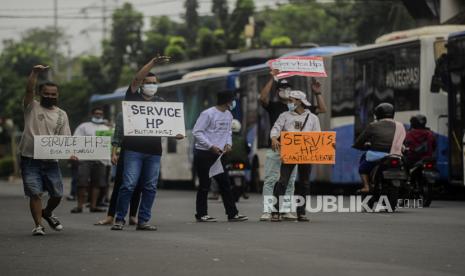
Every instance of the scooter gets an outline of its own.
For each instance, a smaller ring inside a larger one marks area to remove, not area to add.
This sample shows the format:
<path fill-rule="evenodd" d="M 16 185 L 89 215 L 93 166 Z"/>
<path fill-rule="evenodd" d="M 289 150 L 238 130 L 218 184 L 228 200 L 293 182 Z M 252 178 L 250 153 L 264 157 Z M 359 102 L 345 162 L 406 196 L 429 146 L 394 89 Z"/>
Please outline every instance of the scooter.
<path fill-rule="evenodd" d="M 389 155 L 377 161 L 379 162 L 370 174 L 370 182 L 373 186 L 372 198 L 369 200 L 368 205 L 370 208 L 374 208 L 374 203 L 380 200 L 382 196 L 386 196 L 391 208 L 390 211 L 394 212 L 397 206 L 400 190 L 406 186 L 408 178 L 405 166 L 405 163 L 401 155 Z"/>
<path fill-rule="evenodd" d="M 439 177 L 439 173 L 436 167 L 435 159 L 429 158 L 420 161 L 414 164 L 409 170 L 409 178 L 408 180 L 410 189 L 410 196 L 421 201 L 424 207 L 429 207 L 431 204 L 433 196 L 433 186 L 436 181 Z"/>
<path fill-rule="evenodd" d="M 245 171 L 246 167 L 245 163 L 239 162 L 233 162 L 226 165 L 226 168 L 228 171 L 229 176 L 234 199 L 237 203 L 239 201 L 240 197 L 244 195 L 244 198 L 248 198 L 245 194 L 245 182 L 246 184 L 245 175 Z"/>

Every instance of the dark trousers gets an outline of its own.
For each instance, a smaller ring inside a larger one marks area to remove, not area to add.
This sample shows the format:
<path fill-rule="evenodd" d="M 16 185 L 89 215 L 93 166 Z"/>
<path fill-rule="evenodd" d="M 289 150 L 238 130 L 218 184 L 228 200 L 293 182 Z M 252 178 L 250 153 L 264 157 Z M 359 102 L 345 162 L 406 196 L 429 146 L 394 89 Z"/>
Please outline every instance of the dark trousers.
<path fill-rule="evenodd" d="M 209 214 L 207 204 L 208 194 L 211 182 L 209 176 L 209 172 L 210 168 L 219 156 L 209 151 L 197 150 L 196 148 L 194 155 L 197 175 L 199 179 L 199 186 L 196 199 L 196 219 Z M 214 177 L 219 186 L 219 189 L 228 218 L 231 218 L 238 214 L 238 211 L 235 204 L 232 193 L 229 178 L 226 169 L 225 172 Z"/>
<path fill-rule="evenodd" d="M 79 175 L 79 171 L 78 169 L 79 165 L 77 161 L 71 161 L 71 185 L 70 196 L 76 197 L 77 195 L 77 184 Z"/>
<path fill-rule="evenodd" d="M 123 174 L 124 154 L 121 150 L 117 165 L 115 177 L 113 190 L 111 195 L 110 204 L 108 210 L 107 215 L 113 217 L 115 216 L 117 200 L 118 199 L 119 191 L 123 181 Z M 139 183 L 136 187 L 132 196 L 130 203 L 130 208 L 129 215 L 132 217 L 136 217 L 140 202 L 142 189 L 142 185 Z"/>
<path fill-rule="evenodd" d="M 311 168 L 312 168 L 310 164 L 298 164 L 298 171 L 299 181 L 296 181 L 295 186 L 295 195 L 301 196 L 306 200 L 306 196 L 310 195 L 310 178 Z M 296 164 L 282 164 L 280 168 L 280 178 L 276 184 L 275 183 L 273 194 L 278 200 L 275 206 L 276 210 L 279 210 L 279 197 L 284 196 L 289 180 L 289 179 Z M 305 215 L 305 204 L 297 208 L 297 215 Z"/>

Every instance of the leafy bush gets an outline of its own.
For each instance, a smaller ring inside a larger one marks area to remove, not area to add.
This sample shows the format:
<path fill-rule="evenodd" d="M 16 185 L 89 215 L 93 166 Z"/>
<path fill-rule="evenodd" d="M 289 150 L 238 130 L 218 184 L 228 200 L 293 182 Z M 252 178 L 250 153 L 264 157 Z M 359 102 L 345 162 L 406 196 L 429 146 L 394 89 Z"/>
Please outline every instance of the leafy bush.
<path fill-rule="evenodd" d="M 14 169 L 14 167 L 13 160 L 11 156 L 6 156 L 8 157 L 1 158 L 0 161 L 0 177 L 9 176 L 13 173 Z"/>

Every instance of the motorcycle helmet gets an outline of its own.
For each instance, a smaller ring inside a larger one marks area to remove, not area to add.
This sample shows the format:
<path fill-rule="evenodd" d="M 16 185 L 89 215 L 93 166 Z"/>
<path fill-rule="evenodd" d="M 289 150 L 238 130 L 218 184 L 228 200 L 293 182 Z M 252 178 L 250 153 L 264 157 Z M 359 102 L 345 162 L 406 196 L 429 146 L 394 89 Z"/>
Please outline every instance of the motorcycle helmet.
<path fill-rule="evenodd" d="M 422 129 L 426 128 L 427 119 L 426 116 L 425 116 L 421 114 L 417 114 L 417 115 L 411 117 L 410 120 L 411 128 L 418 129 Z"/>
<path fill-rule="evenodd" d="M 231 126 L 232 132 L 235 133 L 239 133 L 241 129 L 241 124 L 237 119 L 233 119 Z"/>
<path fill-rule="evenodd" d="M 394 107 L 392 104 L 384 102 L 385 103 L 381 103 L 375 107 L 374 112 L 374 114 L 377 120 L 379 120 L 389 118 L 393 119 L 395 114 Z"/>

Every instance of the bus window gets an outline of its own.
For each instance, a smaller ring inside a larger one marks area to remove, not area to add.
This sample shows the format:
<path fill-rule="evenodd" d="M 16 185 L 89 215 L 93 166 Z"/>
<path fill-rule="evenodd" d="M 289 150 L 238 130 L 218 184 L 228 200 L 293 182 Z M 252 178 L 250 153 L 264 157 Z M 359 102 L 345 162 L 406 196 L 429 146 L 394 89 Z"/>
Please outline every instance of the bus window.
<path fill-rule="evenodd" d="M 333 60 L 332 69 L 332 80 L 331 103 L 332 117 L 350 116 L 354 114 L 354 93 L 355 89 L 354 74 L 354 58 L 349 56 L 350 57 L 338 57 Z"/>

